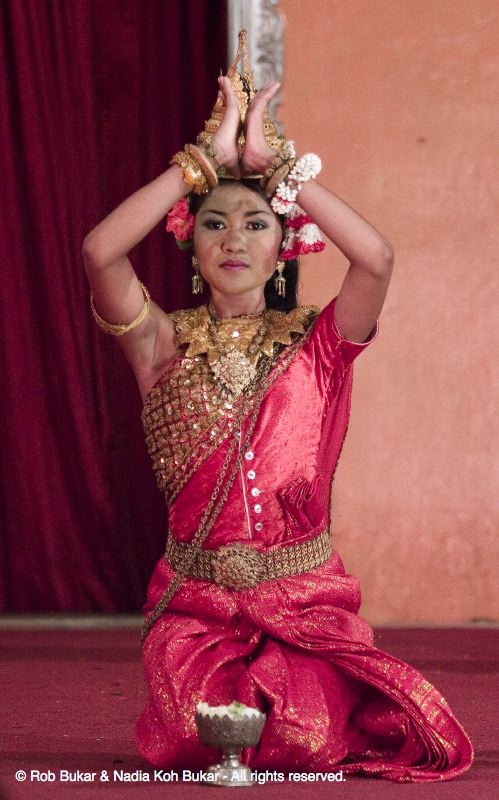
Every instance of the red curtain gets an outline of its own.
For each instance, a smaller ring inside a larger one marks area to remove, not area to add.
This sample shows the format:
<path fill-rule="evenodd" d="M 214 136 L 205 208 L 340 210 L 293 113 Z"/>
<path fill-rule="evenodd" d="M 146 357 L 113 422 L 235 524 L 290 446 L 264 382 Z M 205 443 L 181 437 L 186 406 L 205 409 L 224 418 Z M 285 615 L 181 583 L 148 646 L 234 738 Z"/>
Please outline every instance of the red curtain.
<path fill-rule="evenodd" d="M 0 497 L 0 607 L 6 611 L 128 611 L 140 608 L 152 565 L 163 549 L 166 535 L 166 511 L 154 481 L 140 426 L 140 399 L 132 376 L 114 341 L 97 331 L 89 312 L 88 289 L 82 266 L 81 243 L 86 233 L 122 199 L 167 168 L 169 157 L 200 130 L 216 97 L 216 77 L 226 65 L 226 12 L 224 0 L 3 0 L 0 4 L 0 267 L 1 480 Z M 191 303 L 188 261 L 160 226 L 131 254 L 131 261 L 157 301 L 168 311 Z"/>

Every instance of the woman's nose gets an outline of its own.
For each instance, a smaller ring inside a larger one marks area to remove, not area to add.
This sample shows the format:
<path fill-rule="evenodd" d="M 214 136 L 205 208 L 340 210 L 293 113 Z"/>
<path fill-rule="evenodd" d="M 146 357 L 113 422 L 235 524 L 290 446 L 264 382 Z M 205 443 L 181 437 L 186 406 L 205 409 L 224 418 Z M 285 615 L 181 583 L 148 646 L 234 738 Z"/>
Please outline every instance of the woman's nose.
<path fill-rule="evenodd" d="M 235 228 L 231 229 L 227 229 L 223 238 L 222 249 L 228 252 L 239 252 L 244 251 L 246 247 L 244 233 L 238 229 Z"/>

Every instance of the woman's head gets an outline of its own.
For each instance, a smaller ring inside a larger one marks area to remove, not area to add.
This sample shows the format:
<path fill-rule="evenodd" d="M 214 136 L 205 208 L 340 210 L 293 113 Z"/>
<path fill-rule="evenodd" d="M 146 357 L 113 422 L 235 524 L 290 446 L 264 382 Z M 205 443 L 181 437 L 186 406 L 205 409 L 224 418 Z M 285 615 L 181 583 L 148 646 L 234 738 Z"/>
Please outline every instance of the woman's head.
<path fill-rule="evenodd" d="M 267 307 L 287 310 L 296 307 L 297 264 L 287 262 L 284 274 L 286 278 L 286 298 L 279 297 L 274 286 L 275 271 L 283 236 L 283 222 L 271 209 L 257 180 L 224 180 L 207 195 L 195 196 L 191 199 L 191 211 L 195 214 L 194 249 L 202 276 L 212 291 L 226 295 L 236 295 L 264 293 Z"/>

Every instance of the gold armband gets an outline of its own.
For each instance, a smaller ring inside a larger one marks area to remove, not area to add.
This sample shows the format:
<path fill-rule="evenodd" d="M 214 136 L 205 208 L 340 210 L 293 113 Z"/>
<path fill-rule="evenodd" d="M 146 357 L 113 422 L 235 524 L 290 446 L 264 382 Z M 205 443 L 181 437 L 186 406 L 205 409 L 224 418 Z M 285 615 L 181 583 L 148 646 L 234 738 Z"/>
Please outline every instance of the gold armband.
<path fill-rule="evenodd" d="M 98 313 L 95 307 L 92 293 L 90 298 L 92 314 L 97 324 L 105 333 L 117 336 L 121 336 L 135 328 L 144 320 L 148 313 L 149 309 L 150 295 L 143 283 L 139 281 L 144 297 L 144 304 L 140 312 L 134 320 L 126 324 L 115 324 L 105 321 Z"/>

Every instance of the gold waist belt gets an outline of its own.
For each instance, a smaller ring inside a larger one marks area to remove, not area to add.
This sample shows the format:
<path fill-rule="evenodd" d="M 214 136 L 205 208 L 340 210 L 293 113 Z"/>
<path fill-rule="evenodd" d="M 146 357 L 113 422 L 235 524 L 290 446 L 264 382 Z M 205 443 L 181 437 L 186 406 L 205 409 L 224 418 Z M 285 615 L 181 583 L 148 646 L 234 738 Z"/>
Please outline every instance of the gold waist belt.
<path fill-rule="evenodd" d="M 186 543 L 180 542 L 170 535 L 167 541 L 165 557 L 173 569 L 183 575 L 215 583 L 238 591 L 254 587 L 261 582 L 284 578 L 297 574 L 310 571 L 326 562 L 332 553 L 331 534 L 327 529 L 313 539 L 293 545 L 284 545 L 262 553 L 247 544 L 237 543 L 226 545 L 214 550 L 208 550 Z"/>

